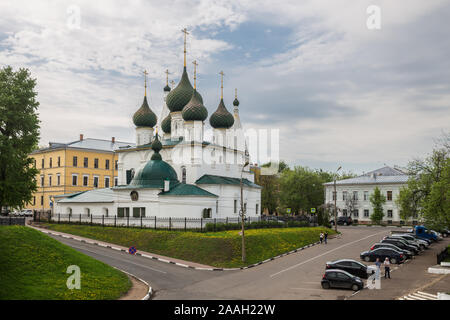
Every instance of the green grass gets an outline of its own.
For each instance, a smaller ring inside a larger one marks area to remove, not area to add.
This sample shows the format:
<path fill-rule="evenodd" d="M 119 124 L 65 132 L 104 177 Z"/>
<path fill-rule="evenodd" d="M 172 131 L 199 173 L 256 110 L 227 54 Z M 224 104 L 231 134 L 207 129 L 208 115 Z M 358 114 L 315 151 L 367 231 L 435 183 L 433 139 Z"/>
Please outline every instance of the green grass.
<path fill-rule="evenodd" d="M 17 300 L 92 300 L 117 299 L 131 288 L 131 282 L 124 273 L 77 251 L 36 230 L 22 226 L 1 226 L 0 231 L 0 299 Z M 69 265 L 76 265 L 80 267 L 81 275 L 81 289 L 69 290 L 66 285 L 67 279 L 71 274 L 65 273 Z"/>
<path fill-rule="evenodd" d="M 139 250 L 145 251 L 166 256 L 213 266 L 230 268 L 243 266 L 259 262 L 272 257 L 318 241 L 320 232 L 327 230 L 330 236 L 336 233 L 332 230 L 324 227 L 304 228 L 289 228 L 253 229 L 245 231 L 247 263 L 241 263 L 241 237 L 238 230 L 202 233 L 130 228 L 121 228 L 94 226 L 59 224 L 45 224 L 50 229 L 129 247 L 134 246 Z"/>

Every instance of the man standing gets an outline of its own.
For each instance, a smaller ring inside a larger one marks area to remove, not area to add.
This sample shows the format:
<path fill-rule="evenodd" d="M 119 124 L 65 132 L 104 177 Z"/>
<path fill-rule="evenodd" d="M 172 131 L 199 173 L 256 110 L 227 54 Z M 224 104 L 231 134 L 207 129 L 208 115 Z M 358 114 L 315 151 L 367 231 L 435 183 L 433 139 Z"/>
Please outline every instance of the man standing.
<path fill-rule="evenodd" d="M 324 241 L 326 245 L 327 243 L 328 232 L 326 231 L 324 235 Z"/>
<path fill-rule="evenodd" d="M 384 262 L 385 272 L 385 279 L 387 276 L 390 280 L 390 262 L 388 258 L 389 257 L 386 257 Z"/>
<path fill-rule="evenodd" d="M 322 245 L 324 235 L 323 232 L 321 232 L 319 238 L 320 238 L 320 242 Z"/>

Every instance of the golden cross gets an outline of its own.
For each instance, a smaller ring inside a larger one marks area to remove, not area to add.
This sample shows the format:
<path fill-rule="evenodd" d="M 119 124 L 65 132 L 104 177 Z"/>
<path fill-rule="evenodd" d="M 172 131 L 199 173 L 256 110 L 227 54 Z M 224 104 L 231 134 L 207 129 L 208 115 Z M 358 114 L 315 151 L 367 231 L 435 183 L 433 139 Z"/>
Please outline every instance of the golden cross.
<path fill-rule="evenodd" d="M 144 84 L 145 88 L 145 95 L 146 97 L 147 82 L 147 77 L 148 73 L 145 69 L 143 72 L 145 80 L 145 86 Z"/>
<path fill-rule="evenodd" d="M 186 38 L 188 33 L 189 35 L 189 33 L 186 28 L 185 28 L 181 30 L 184 34 L 184 67 L 186 67 Z"/>
<path fill-rule="evenodd" d="M 166 74 L 166 85 L 168 85 L 168 78 L 169 72 L 167 68 L 165 72 Z"/>
<path fill-rule="evenodd" d="M 237 88 L 235 88 L 235 99 L 237 99 Z"/>
<path fill-rule="evenodd" d="M 221 99 L 223 99 L 223 78 L 224 74 L 222 70 L 221 72 L 218 73 L 221 75 Z"/>
<path fill-rule="evenodd" d="M 192 63 L 194 64 L 194 89 L 196 89 L 196 68 L 198 65 L 198 64 L 195 59 Z"/>

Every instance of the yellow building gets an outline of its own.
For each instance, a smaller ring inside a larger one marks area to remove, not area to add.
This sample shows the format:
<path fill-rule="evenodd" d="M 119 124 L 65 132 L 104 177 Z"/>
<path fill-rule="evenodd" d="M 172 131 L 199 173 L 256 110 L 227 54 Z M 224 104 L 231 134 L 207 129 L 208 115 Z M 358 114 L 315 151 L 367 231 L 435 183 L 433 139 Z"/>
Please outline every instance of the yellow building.
<path fill-rule="evenodd" d="M 68 143 L 54 143 L 50 142 L 48 147 L 37 150 L 30 154 L 30 157 L 34 159 L 34 165 L 40 172 L 36 178 L 38 188 L 26 209 L 48 210 L 51 209 L 51 204 L 54 196 L 79 192 L 99 188 L 105 188 L 117 185 L 118 159 L 118 155 L 114 152 L 121 147 L 134 146 L 134 143 L 117 142 L 114 137 L 110 140 L 105 140 L 88 138 L 84 139 L 83 135 L 80 133 L 80 139 L 76 141 Z"/>

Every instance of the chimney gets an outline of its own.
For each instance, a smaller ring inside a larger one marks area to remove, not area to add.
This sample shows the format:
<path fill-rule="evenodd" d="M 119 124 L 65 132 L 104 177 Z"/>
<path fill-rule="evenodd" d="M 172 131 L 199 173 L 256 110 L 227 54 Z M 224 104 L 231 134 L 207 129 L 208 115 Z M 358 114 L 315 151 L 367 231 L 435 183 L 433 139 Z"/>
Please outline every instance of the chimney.
<path fill-rule="evenodd" d="M 83 140 L 84 135 L 82 134 L 80 134 L 80 141 L 84 141 Z"/>
<path fill-rule="evenodd" d="M 111 139 L 112 143 L 115 143 L 115 137 L 112 137 L 112 141 Z"/>
<path fill-rule="evenodd" d="M 168 180 L 164 180 L 164 192 L 168 192 L 170 189 L 170 181 Z"/>

